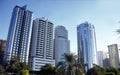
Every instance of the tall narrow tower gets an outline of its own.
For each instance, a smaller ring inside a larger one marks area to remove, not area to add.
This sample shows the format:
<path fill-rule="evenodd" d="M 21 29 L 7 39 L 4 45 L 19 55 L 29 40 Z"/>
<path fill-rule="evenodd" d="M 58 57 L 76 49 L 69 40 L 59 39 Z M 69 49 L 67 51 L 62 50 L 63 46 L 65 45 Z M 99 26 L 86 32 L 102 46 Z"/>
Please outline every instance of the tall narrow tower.
<path fill-rule="evenodd" d="M 30 60 L 31 58 L 30 63 L 31 66 L 33 71 L 39 71 L 41 67 L 45 65 L 46 64 L 50 64 L 54 66 L 55 66 L 55 61 L 53 59 L 53 23 L 44 18 L 38 18 L 33 21 L 32 37 L 31 46 L 30 50 L 31 52 L 30 56 L 31 54 Z"/>
<path fill-rule="evenodd" d="M 17 6 L 15 6 L 13 10 L 12 16 L 9 29 L 8 34 L 7 40 L 5 54 L 5 58 L 4 56 L 6 63 L 9 63 L 11 59 L 12 59 L 16 56 L 19 56 L 20 58 L 20 62 L 28 62 L 29 49 L 30 39 L 31 33 L 31 29 L 32 25 L 31 27 L 32 12 L 26 9 L 26 6 L 21 7 Z"/>
<path fill-rule="evenodd" d="M 0 39 L 0 65 L 3 65 L 4 61 L 3 63 L 4 57 L 4 53 L 6 46 L 6 40 Z"/>
<path fill-rule="evenodd" d="M 93 64 L 97 64 L 97 60 L 96 51 L 97 53 L 96 46 L 96 41 L 95 30 L 94 26 L 88 23 L 88 22 L 84 22 L 86 23 L 83 23 L 79 25 L 78 24 L 77 30 L 78 44 L 78 62 L 87 66 L 85 66 L 85 71 L 86 71 L 94 66 L 93 65 Z"/>
<path fill-rule="evenodd" d="M 119 58 L 118 49 L 118 45 L 116 44 L 111 44 L 113 45 L 108 45 L 109 58 L 110 62 L 110 66 L 115 68 L 119 68 Z"/>
<path fill-rule="evenodd" d="M 55 36 L 54 43 L 55 57 L 56 65 L 59 63 L 57 62 L 64 61 L 62 58 L 64 58 L 61 56 L 65 53 L 70 53 L 70 41 L 68 39 L 68 32 L 64 26 L 57 26 L 55 29 Z"/>
<path fill-rule="evenodd" d="M 104 55 L 102 54 L 105 52 L 101 51 L 97 51 L 98 61 L 98 65 L 101 67 L 103 67 L 103 62 L 104 58 L 103 60 Z"/>

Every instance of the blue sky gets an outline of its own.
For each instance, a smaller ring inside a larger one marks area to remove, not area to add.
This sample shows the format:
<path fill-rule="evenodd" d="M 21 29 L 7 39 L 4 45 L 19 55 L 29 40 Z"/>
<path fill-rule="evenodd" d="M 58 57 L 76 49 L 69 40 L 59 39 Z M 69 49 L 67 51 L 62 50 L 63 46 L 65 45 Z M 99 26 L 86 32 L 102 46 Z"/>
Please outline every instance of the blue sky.
<path fill-rule="evenodd" d="M 72 52 L 77 53 L 77 34 L 76 29 L 77 25 L 86 21 L 87 21 L 94 25 L 96 30 L 96 36 L 97 46 L 97 50 L 102 50 L 106 51 L 107 49 L 107 45 L 118 43 L 119 45 L 120 40 L 119 36 L 116 32 L 116 29 L 120 28 L 120 0 L 0 0 L 0 35 L 0 39 L 6 39 L 10 22 L 12 11 L 15 5 L 24 6 L 22 5 L 27 5 L 27 8 L 32 11 L 33 11 L 33 19 L 38 18 L 45 17 L 49 19 L 50 21 L 54 23 L 54 27 L 58 25 L 62 25 L 65 26 L 68 31 L 69 38 Z"/>

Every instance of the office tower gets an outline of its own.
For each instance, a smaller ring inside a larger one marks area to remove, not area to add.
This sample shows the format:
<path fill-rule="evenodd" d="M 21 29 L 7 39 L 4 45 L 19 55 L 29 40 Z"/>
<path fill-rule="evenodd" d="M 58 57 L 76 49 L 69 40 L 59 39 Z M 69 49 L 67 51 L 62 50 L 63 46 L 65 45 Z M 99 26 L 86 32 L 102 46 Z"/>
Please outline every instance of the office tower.
<path fill-rule="evenodd" d="M 55 56 L 55 61 L 57 66 L 58 62 L 63 61 L 65 61 L 61 58 L 64 58 L 61 56 L 65 53 L 70 53 L 70 41 L 68 39 L 68 32 L 65 28 L 64 26 L 57 26 L 55 29 L 55 33 L 54 46 L 55 54 L 54 52 Z"/>
<path fill-rule="evenodd" d="M 120 47 L 119 45 L 118 50 L 119 62 L 120 64 Z"/>
<path fill-rule="evenodd" d="M 0 64 L 3 65 L 4 53 L 6 46 L 6 40 L 0 39 Z"/>
<path fill-rule="evenodd" d="M 103 67 L 110 67 L 109 56 L 108 52 L 103 52 Z"/>
<path fill-rule="evenodd" d="M 110 67 L 109 59 L 108 52 L 101 51 L 97 51 L 98 63 L 99 66 L 104 67 Z"/>
<path fill-rule="evenodd" d="M 116 44 L 111 44 L 113 45 L 108 45 L 109 58 L 110 62 L 110 66 L 115 68 L 119 68 L 119 60 L 118 49 L 118 45 Z"/>
<path fill-rule="evenodd" d="M 103 67 L 103 51 L 97 51 L 98 61 L 98 65 L 101 67 Z"/>
<path fill-rule="evenodd" d="M 54 66 L 55 66 L 55 60 L 53 60 L 53 23 L 49 21 L 43 17 L 44 18 L 38 18 L 33 21 L 32 37 L 31 42 L 31 47 L 30 52 L 31 50 L 31 55 L 30 59 L 31 57 L 30 64 L 31 66 L 33 71 L 39 71 L 41 67 L 45 65 L 46 64 L 50 64 Z"/>
<path fill-rule="evenodd" d="M 21 7 L 19 6 L 15 6 L 13 10 L 10 24 L 8 34 L 6 46 L 5 55 L 5 59 L 6 63 L 9 63 L 12 58 L 13 60 L 15 56 L 19 56 L 20 58 L 20 62 L 26 62 L 26 63 L 28 62 L 29 48 L 31 33 L 32 24 L 31 26 L 32 14 L 32 12 L 26 9 L 26 6 Z"/>
<path fill-rule="evenodd" d="M 96 51 L 97 51 L 96 46 L 96 41 L 95 30 L 94 26 L 87 22 L 83 23 L 77 26 L 77 31 L 78 45 L 78 62 L 87 66 L 85 66 L 85 71 L 86 71 L 94 66 L 93 65 L 93 64 L 97 64 L 97 60 Z"/>

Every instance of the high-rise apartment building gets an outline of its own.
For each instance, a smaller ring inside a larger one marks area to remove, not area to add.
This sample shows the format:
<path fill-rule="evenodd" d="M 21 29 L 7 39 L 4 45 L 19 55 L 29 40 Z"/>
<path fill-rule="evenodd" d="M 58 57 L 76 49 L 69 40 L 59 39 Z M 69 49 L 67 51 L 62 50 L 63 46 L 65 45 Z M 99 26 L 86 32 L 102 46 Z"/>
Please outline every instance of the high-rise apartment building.
<path fill-rule="evenodd" d="M 115 68 L 119 68 L 119 59 L 118 46 L 117 44 L 111 44 L 113 45 L 108 45 L 109 58 L 110 62 L 110 66 Z"/>
<path fill-rule="evenodd" d="M 108 52 L 103 52 L 103 67 L 110 67 L 109 56 Z"/>
<path fill-rule="evenodd" d="M 31 33 L 32 24 L 31 26 L 32 14 L 32 12 L 26 9 L 26 6 L 21 7 L 19 6 L 15 6 L 13 10 L 10 24 L 8 34 L 6 45 L 5 56 L 4 58 L 7 63 L 9 63 L 11 59 L 12 59 L 16 56 L 19 56 L 20 58 L 20 62 L 26 62 L 26 63 L 28 62 L 29 48 Z"/>
<path fill-rule="evenodd" d="M 103 51 L 97 51 L 98 61 L 98 65 L 101 67 L 103 67 Z"/>
<path fill-rule="evenodd" d="M 54 66 L 55 66 L 55 60 L 53 60 L 53 26 L 54 24 L 46 19 L 44 18 L 38 18 L 34 20 L 33 21 L 32 36 L 31 42 L 31 46 L 30 50 L 31 52 L 30 56 L 31 54 L 30 59 L 31 57 L 30 62 L 30 64 L 32 68 L 33 71 L 39 71 L 43 65 L 44 66 L 46 64 L 50 64 Z"/>
<path fill-rule="evenodd" d="M 4 53 L 6 46 L 6 40 L 0 39 L 0 64 L 3 65 Z"/>
<path fill-rule="evenodd" d="M 85 66 L 85 71 L 86 71 L 94 66 L 93 65 L 93 64 L 97 64 L 97 58 L 96 51 L 97 53 L 96 45 L 96 41 L 95 30 L 94 26 L 87 22 L 83 23 L 77 26 L 77 31 L 78 45 L 78 62 L 87 66 Z"/>
<path fill-rule="evenodd" d="M 58 62 L 63 61 L 65 61 L 61 58 L 64 58 L 61 56 L 65 53 L 70 53 L 70 41 L 68 39 L 68 32 L 65 28 L 64 26 L 57 26 L 55 29 L 55 33 L 54 46 L 54 50 L 55 54 L 54 52 L 55 56 L 55 61 L 57 66 Z"/>

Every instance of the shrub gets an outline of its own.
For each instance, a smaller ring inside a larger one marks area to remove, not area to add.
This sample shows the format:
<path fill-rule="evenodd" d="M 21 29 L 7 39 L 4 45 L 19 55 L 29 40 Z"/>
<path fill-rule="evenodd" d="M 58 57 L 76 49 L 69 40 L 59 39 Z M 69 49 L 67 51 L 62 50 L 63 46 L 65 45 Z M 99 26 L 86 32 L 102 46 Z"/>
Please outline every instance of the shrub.
<path fill-rule="evenodd" d="M 21 70 L 20 73 L 20 75 L 29 75 L 29 71 L 27 70 Z"/>

